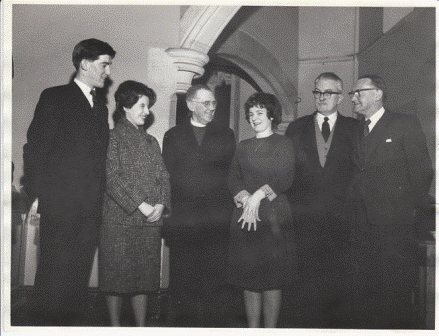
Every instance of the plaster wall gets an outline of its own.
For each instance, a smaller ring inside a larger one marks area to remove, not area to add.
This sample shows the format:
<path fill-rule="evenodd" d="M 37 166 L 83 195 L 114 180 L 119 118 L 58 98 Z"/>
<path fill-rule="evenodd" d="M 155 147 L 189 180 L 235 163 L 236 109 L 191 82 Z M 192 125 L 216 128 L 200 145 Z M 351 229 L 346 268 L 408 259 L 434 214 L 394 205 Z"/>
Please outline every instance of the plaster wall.
<path fill-rule="evenodd" d="M 288 78 L 297 89 L 297 75 L 298 71 L 297 62 L 299 49 L 298 40 L 298 27 L 299 21 L 298 19 L 299 7 L 266 6 L 260 9 L 239 28 L 254 38 L 270 52 L 277 60 Z"/>
<path fill-rule="evenodd" d="M 158 99 L 152 110 L 156 118 L 149 132 L 161 142 L 164 133 L 169 127 L 170 94 L 169 89 L 171 78 L 152 78 L 148 72 L 148 64 L 152 48 L 165 49 L 169 47 L 178 47 L 178 37 L 180 14 L 180 6 L 153 6 L 141 5 L 137 6 L 111 5 L 103 6 L 91 5 L 13 5 L 13 55 L 14 63 L 12 129 L 12 158 L 16 167 L 15 182 L 16 186 L 22 174 L 22 148 L 26 141 L 26 133 L 31 121 L 40 93 L 47 87 L 66 84 L 75 70 L 72 64 L 71 57 L 74 45 L 81 40 L 93 37 L 107 42 L 117 51 L 111 70 L 112 85 L 107 96 L 110 115 L 114 110 L 114 93 L 120 83 L 129 79 L 140 81 L 150 86 L 156 91 Z"/>
<path fill-rule="evenodd" d="M 383 33 L 385 33 L 389 30 L 402 19 L 414 10 L 414 7 L 384 7 L 383 10 Z"/>
<path fill-rule="evenodd" d="M 435 163 L 436 123 L 436 71 L 435 62 L 436 56 L 435 23 L 435 8 L 424 9 L 419 8 L 406 17 L 405 21 L 391 29 L 380 39 L 369 48 L 359 55 L 359 75 L 370 73 L 380 74 L 385 80 L 388 87 L 388 98 L 386 107 L 394 111 L 416 115 L 419 119 L 427 138 L 427 143 L 431 158 Z M 434 195 L 435 187 L 433 183 L 430 191 Z"/>
<path fill-rule="evenodd" d="M 334 72 L 344 81 L 344 99 L 339 106 L 339 110 L 343 115 L 352 116 L 352 107 L 347 92 L 352 88 L 352 84 L 355 72 L 355 65 L 354 56 L 356 48 L 357 11 L 355 7 L 299 7 L 299 49 L 298 94 L 300 101 L 297 109 L 299 117 L 311 114 L 315 111 L 314 99 L 311 92 L 314 88 L 314 80 L 321 72 Z"/>

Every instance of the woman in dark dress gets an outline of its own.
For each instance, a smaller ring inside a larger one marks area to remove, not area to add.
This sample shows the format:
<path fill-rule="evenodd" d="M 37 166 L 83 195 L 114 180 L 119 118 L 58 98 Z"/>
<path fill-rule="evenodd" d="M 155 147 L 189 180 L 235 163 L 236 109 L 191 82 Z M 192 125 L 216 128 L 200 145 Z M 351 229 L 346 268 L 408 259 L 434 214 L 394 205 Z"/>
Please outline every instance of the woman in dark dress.
<path fill-rule="evenodd" d="M 230 283 L 244 289 L 244 301 L 249 327 L 259 327 L 260 323 L 261 311 L 263 311 L 264 325 L 267 329 L 276 327 L 281 301 L 281 288 L 296 280 L 297 259 L 294 244 L 290 205 L 284 193 L 292 185 L 294 174 L 294 153 L 292 141 L 285 136 L 273 132 L 281 121 L 281 105 L 274 95 L 266 93 L 254 93 L 245 104 L 245 117 L 255 132 L 257 137 L 241 141 L 238 146 L 232 163 L 229 178 L 229 184 L 236 206 L 232 219 L 229 252 L 229 269 L 228 278 Z"/>
<path fill-rule="evenodd" d="M 146 318 L 147 291 L 159 290 L 160 286 L 161 230 L 163 213 L 170 210 L 170 191 L 169 176 L 164 164 L 158 142 L 154 137 L 146 133 L 143 126 L 147 117 L 150 113 L 149 108 L 156 102 L 156 96 L 153 90 L 141 83 L 133 81 L 126 81 L 120 85 L 115 94 L 116 108 L 114 115 L 115 127 L 111 132 L 106 165 L 107 184 L 103 212 L 103 224 L 99 255 L 99 287 L 105 294 L 112 326 L 120 326 L 120 312 L 122 304 L 122 295 L 130 295 L 137 326 L 144 326 Z"/>

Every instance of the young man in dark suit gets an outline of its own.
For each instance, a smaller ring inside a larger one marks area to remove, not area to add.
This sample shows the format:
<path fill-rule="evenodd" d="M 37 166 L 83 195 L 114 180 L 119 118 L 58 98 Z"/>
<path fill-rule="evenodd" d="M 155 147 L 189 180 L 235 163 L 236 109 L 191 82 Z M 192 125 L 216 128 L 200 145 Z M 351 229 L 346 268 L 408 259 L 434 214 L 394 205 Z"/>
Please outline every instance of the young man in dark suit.
<path fill-rule="evenodd" d="M 225 313 L 223 305 L 215 301 L 221 294 L 225 284 L 227 247 L 233 201 L 227 185 L 228 171 L 236 147 L 233 131 L 213 121 L 216 105 L 214 93 L 207 85 L 196 85 L 187 90 L 186 103 L 193 116 L 186 123 L 173 127 L 164 135 L 163 148 L 163 159 L 170 175 L 172 214 L 164 228 L 166 242 L 170 249 L 170 283 L 169 288 L 172 299 L 171 315 L 175 317 L 177 302 L 189 303 L 188 307 L 196 307 L 197 320 L 192 326 L 221 326 L 222 318 Z M 174 318 L 170 316 L 169 324 L 174 324 Z"/>
<path fill-rule="evenodd" d="M 98 240 L 101 220 L 101 211 L 105 182 L 105 162 L 109 137 L 108 112 L 104 98 L 99 96 L 98 89 L 103 88 L 110 73 L 110 68 L 115 52 L 109 44 L 95 39 L 88 39 L 77 44 L 73 51 L 72 58 L 76 73 L 75 79 L 66 85 L 49 88 L 43 91 L 38 102 L 33 119 L 27 134 L 27 144 L 23 147 L 26 192 L 34 199 L 38 197 L 40 218 L 40 255 L 32 297 L 29 308 L 33 319 L 32 324 L 55 325 L 70 325 L 85 323 L 87 289 L 92 263 Z"/>
<path fill-rule="evenodd" d="M 313 94 L 315 100 L 316 112 L 293 121 L 288 127 L 285 134 L 293 140 L 296 152 L 296 165 L 293 185 L 288 193 L 294 216 L 294 223 L 297 236 L 298 254 L 303 288 L 299 294 L 308 303 L 302 307 L 306 310 L 298 314 L 304 315 L 303 327 L 328 327 L 335 326 L 336 318 L 330 314 L 337 309 L 335 303 L 343 296 L 335 289 L 342 283 L 345 265 L 345 254 L 347 250 L 349 233 L 345 218 L 344 210 L 347 186 L 352 176 L 354 165 L 352 158 L 354 139 L 354 128 L 358 121 L 353 118 L 343 116 L 337 111 L 342 98 L 343 82 L 336 74 L 328 72 L 319 75 L 316 79 Z"/>
<path fill-rule="evenodd" d="M 417 280 L 416 263 L 417 246 L 414 236 L 414 218 L 415 208 L 425 206 L 433 175 L 432 162 L 427 148 L 426 139 L 418 119 L 414 116 L 390 112 L 384 108 L 387 90 L 384 80 L 376 75 L 366 75 L 359 78 L 350 94 L 355 112 L 364 117 L 361 124 L 356 128 L 355 169 L 353 178 L 348 189 L 348 198 L 352 207 L 352 256 L 353 272 L 351 312 L 355 326 L 366 328 L 410 328 L 414 317 L 412 295 Z"/>

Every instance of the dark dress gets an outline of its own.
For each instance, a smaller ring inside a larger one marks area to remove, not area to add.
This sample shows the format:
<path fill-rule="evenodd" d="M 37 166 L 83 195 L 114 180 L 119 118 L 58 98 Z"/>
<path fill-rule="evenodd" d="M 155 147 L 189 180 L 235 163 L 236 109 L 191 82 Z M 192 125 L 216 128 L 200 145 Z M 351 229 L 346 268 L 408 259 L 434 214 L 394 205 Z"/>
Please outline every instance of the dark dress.
<path fill-rule="evenodd" d="M 261 221 L 257 223 L 257 230 L 248 231 L 246 225 L 245 229 L 241 229 L 241 223 L 237 222 L 242 213 L 242 208 L 235 208 L 232 218 L 229 249 L 228 272 L 228 281 L 233 285 L 254 291 L 260 291 L 278 289 L 293 282 L 297 279 L 297 261 L 291 217 L 291 209 L 284 192 L 290 188 L 294 178 L 294 155 L 293 144 L 289 138 L 276 133 L 266 138 L 253 138 L 245 140 L 239 143 L 231 167 L 229 179 L 229 187 L 236 200 L 244 189 L 251 194 L 260 188 L 267 185 L 277 196 L 271 200 L 264 198 L 261 202 L 259 213 Z"/>
<path fill-rule="evenodd" d="M 139 211 L 138 206 L 144 201 L 151 205 L 162 204 L 168 209 L 170 208 L 170 194 L 169 175 L 164 165 L 157 140 L 141 128 L 137 128 L 123 117 L 111 132 L 107 160 L 107 187 L 104 201 L 103 218 L 99 256 L 99 283 L 101 291 L 120 293 L 134 293 L 160 289 L 161 233 L 162 219 L 154 223 L 147 222 L 147 218 Z"/>

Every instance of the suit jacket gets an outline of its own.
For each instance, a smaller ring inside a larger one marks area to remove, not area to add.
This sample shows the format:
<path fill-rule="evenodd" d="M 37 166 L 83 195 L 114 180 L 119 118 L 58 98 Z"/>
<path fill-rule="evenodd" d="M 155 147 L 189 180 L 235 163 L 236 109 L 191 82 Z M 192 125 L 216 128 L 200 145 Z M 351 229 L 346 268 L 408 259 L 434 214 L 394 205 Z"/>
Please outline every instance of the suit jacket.
<path fill-rule="evenodd" d="M 318 153 L 315 128 L 315 114 L 302 117 L 289 124 L 285 134 L 292 139 L 295 147 L 296 158 L 295 179 L 293 185 L 287 193 L 293 206 L 293 212 L 310 213 L 324 208 L 328 211 L 340 212 L 346 198 L 346 189 L 354 170 L 353 154 L 355 134 L 354 130 L 358 120 L 338 114 L 336 122 L 334 126 L 332 142 L 326 160 L 325 167 L 321 166 Z"/>
<path fill-rule="evenodd" d="M 204 137 L 200 147 L 197 142 L 191 125 L 189 121 L 184 124 L 173 127 L 165 133 L 163 144 L 163 155 L 164 161 L 170 175 L 172 214 L 168 222 L 170 226 L 196 227 L 208 223 L 229 223 L 233 204 L 232 197 L 227 186 L 228 173 L 236 145 L 233 131 L 213 122 L 207 124 Z"/>
<path fill-rule="evenodd" d="M 107 180 L 103 216 L 104 223 L 111 225 L 154 226 L 161 225 L 162 219 L 154 223 L 150 223 L 137 207 L 144 201 L 150 205 L 163 204 L 169 212 L 170 206 L 170 192 L 169 175 L 165 167 L 158 142 L 154 137 L 146 133 L 143 128 L 137 128 L 126 119 L 122 118 L 110 133 L 110 139 L 106 164 L 106 170 Z"/>
<path fill-rule="evenodd" d="M 355 162 L 355 169 L 354 176 L 348 190 L 348 196 L 350 200 L 363 200 L 366 208 L 368 221 L 373 226 L 384 229 L 392 235 L 400 235 L 413 234 L 414 210 L 416 206 L 421 205 L 426 201 L 433 175 L 432 162 L 428 152 L 425 135 L 417 118 L 413 116 L 386 111 L 372 130 L 370 134 L 362 140 L 362 127 L 357 127 L 356 137 Z"/>
<path fill-rule="evenodd" d="M 27 143 L 23 148 L 26 191 L 33 197 L 39 197 L 39 212 L 55 215 L 93 216 L 102 214 L 102 201 L 105 183 L 105 161 L 108 143 L 108 111 L 103 101 L 97 102 L 95 108 L 91 108 L 90 103 L 76 83 L 72 81 L 66 85 L 49 88 L 43 91 L 36 107 L 35 113 L 27 134 Z"/>

